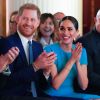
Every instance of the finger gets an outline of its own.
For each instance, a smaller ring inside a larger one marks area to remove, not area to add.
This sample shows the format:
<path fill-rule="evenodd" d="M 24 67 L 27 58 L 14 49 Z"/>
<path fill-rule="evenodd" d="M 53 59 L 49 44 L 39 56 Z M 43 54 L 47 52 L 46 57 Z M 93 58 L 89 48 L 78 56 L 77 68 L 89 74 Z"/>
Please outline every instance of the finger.
<path fill-rule="evenodd" d="M 80 43 L 77 49 L 78 52 L 81 52 L 82 50 L 82 45 Z"/>
<path fill-rule="evenodd" d="M 15 55 L 16 56 L 13 52 L 12 50 L 9 50 L 7 54 L 10 59 L 15 59 Z"/>
<path fill-rule="evenodd" d="M 47 59 L 48 61 L 53 60 L 57 59 L 56 58 L 56 55 L 51 55 L 53 56 L 49 56 Z"/>
<path fill-rule="evenodd" d="M 76 49 L 79 45 L 83 45 L 82 44 L 78 42 L 76 45 Z"/>
<path fill-rule="evenodd" d="M 18 47 L 15 47 L 15 50 L 19 52 L 20 52 Z"/>
<path fill-rule="evenodd" d="M 48 58 L 50 56 L 52 56 L 56 54 L 54 52 L 51 52 L 47 53 Z"/>
<path fill-rule="evenodd" d="M 47 55 L 46 51 L 44 51 L 40 54 L 40 58 L 41 57 L 47 56 Z"/>
<path fill-rule="evenodd" d="M 54 63 L 55 62 L 50 62 L 46 65 L 48 66 L 52 66 Z"/>
<path fill-rule="evenodd" d="M 76 46 L 76 50 L 77 52 L 81 50 L 82 48 L 82 44 L 80 43 L 79 42 Z"/>
<path fill-rule="evenodd" d="M 50 59 L 46 62 L 49 64 L 50 63 L 54 63 L 56 59 L 57 58 L 54 58 Z"/>
<path fill-rule="evenodd" d="M 9 53 L 11 53 L 11 54 L 15 59 L 17 57 L 19 53 L 19 49 L 16 47 L 12 47 L 14 48 L 11 48 Z"/>
<path fill-rule="evenodd" d="M 8 61 L 12 62 L 14 59 L 11 54 L 8 53 L 8 55 L 7 53 Z"/>

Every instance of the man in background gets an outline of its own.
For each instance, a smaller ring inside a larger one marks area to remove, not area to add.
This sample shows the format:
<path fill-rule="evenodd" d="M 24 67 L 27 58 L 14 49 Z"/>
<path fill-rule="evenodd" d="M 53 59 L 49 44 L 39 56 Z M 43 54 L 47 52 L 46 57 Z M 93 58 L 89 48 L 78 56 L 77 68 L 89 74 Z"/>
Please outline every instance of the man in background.
<path fill-rule="evenodd" d="M 62 12 L 56 12 L 54 15 L 55 20 L 56 24 L 55 33 L 55 41 L 59 41 L 59 33 L 58 35 L 59 30 L 58 32 L 59 26 L 59 24 L 60 20 L 66 15 Z"/>
<path fill-rule="evenodd" d="M 97 13 L 95 18 L 94 19 L 95 25 L 91 31 L 87 33 L 86 34 L 86 35 L 78 39 L 77 42 L 81 42 L 84 47 L 86 48 L 88 57 L 88 65 L 87 69 L 88 67 L 88 73 L 89 83 L 88 87 L 89 86 L 87 90 L 88 93 L 92 93 L 100 95 L 100 8 Z"/>
<path fill-rule="evenodd" d="M 9 33 L 10 35 L 16 32 L 17 30 L 17 20 L 16 20 L 18 13 L 18 11 L 15 11 L 11 13 L 9 23 Z"/>

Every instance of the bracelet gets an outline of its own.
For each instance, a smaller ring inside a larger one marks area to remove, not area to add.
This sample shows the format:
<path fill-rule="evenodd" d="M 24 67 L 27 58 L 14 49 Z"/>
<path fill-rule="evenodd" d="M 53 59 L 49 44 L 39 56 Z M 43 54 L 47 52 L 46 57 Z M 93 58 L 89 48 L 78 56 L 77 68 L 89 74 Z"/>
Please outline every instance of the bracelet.
<path fill-rule="evenodd" d="M 33 65 L 34 66 L 36 71 L 40 70 L 39 69 L 38 67 L 34 62 Z"/>

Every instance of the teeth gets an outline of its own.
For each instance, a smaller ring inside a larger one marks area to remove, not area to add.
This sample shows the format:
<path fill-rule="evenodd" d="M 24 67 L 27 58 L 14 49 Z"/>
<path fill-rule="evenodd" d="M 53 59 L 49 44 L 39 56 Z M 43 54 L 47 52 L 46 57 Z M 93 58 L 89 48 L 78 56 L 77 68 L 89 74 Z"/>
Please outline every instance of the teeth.
<path fill-rule="evenodd" d="M 66 36 L 68 37 L 64 37 L 64 39 L 68 39 L 70 37 Z"/>
<path fill-rule="evenodd" d="M 25 29 L 31 29 L 29 27 L 25 27 Z"/>
<path fill-rule="evenodd" d="M 49 32 L 51 30 L 44 30 L 45 32 Z"/>

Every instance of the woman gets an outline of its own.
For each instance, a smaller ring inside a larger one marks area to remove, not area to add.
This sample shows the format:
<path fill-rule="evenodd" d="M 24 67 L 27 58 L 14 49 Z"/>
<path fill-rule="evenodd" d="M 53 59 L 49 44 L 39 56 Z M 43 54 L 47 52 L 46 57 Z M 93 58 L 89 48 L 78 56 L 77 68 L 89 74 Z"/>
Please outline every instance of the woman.
<path fill-rule="evenodd" d="M 52 66 L 49 66 L 49 69 L 45 70 L 47 74 L 50 74 L 52 78 L 51 81 L 47 81 L 49 82 L 49 87 L 44 91 L 47 95 L 52 96 L 72 97 L 81 98 L 89 99 L 90 98 L 100 98 L 100 96 L 94 95 L 83 94 L 79 93 L 75 93 L 74 90 L 73 85 L 73 81 L 76 75 L 77 75 L 78 82 L 81 88 L 84 90 L 86 89 L 88 85 L 87 68 L 87 57 L 85 49 L 83 48 L 82 47 L 81 43 L 77 43 L 75 46 L 73 43 L 74 37 L 77 37 L 75 36 L 78 32 L 78 22 L 74 17 L 70 16 L 65 16 L 60 22 L 59 24 L 59 28 L 60 42 L 46 47 L 45 49 L 48 53 L 49 52 L 53 51 L 57 56 L 57 58 L 55 62 Z"/>
<path fill-rule="evenodd" d="M 38 32 L 38 41 L 44 46 L 42 47 L 49 45 L 49 44 L 53 44 L 54 40 L 54 35 L 55 25 L 54 16 L 50 13 L 43 13 L 40 18 L 40 24 Z"/>

